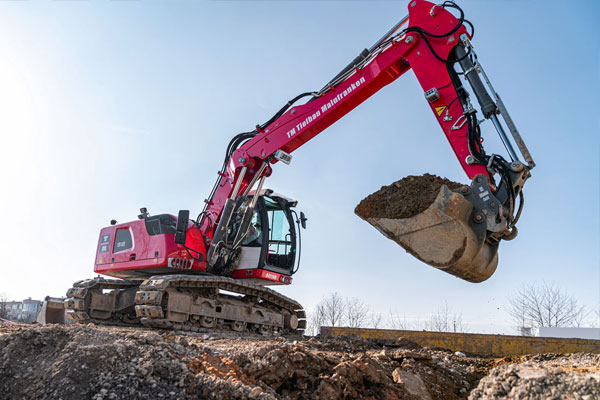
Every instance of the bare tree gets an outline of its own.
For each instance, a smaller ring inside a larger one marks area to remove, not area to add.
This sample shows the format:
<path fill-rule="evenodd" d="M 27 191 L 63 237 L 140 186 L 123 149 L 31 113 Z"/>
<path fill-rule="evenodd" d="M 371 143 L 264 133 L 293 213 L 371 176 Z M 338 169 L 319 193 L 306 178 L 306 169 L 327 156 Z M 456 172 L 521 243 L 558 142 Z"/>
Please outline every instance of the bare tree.
<path fill-rule="evenodd" d="M 325 326 L 338 327 L 344 325 L 354 328 L 372 327 L 376 329 L 380 328 L 384 321 L 382 314 L 373 311 L 371 307 L 358 297 L 346 298 L 342 297 L 339 293 L 333 292 L 322 298 L 321 300 L 309 314 L 307 334 L 318 335 L 321 326 Z"/>
<path fill-rule="evenodd" d="M 523 297 L 514 297 L 510 299 L 510 305 L 509 312 L 511 316 L 516 324 L 515 328 L 520 335 L 525 336 L 532 336 L 532 331 L 533 323 L 530 318 L 527 312 L 526 313 L 527 308 L 526 303 Z"/>
<path fill-rule="evenodd" d="M 431 315 L 429 319 L 426 323 L 426 329 L 430 331 L 441 332 L 466 332 L 467 328 L 462 319 L 462 313 L 455 313 L 448 304 L 446 301 L 444 305 L 438 309 L 435 313 Z"/>
<path fill-rule="evenodd" d="M 378 329 L 382 325 L 383 319 L 382 314 L 373 312 L 370 306 L 360 299 L 356 297 L 350 298 L 343 298 L 338 292 L 334 292 L 322 298 L 309 315 L 309 320 L 307 333 L 315 335 L 319 333 L 319 328 L 324 325 L 333 327 L 345 325 L 350 327 L 357 328 L 370 326 Z"/>
<path fill-rule="evenodd" d="M 8 315 L 8 304 L 7 306 L 8 299 L 5 293 L 0 293 L 0 318 L 7 319 Z"/>
<path fill-rule="evenodd" d="M 574 317 L 572 325 L 576 327 L 582 327 L 589 324 L 589 317 L 594 314 L 592 310 L 586 310 L 585 306 L 581 306 L 581 312 L 576 314 Z"/>
<path fill-rule="evenodd" d="M 595 327 L 600 328 L 600 308 L 599 308 L 594 311 L 593 311 L 590 324 L 591 327 Z"/>
<path fill-rule="evenodd" d="M 517 325 L 519 329 L 530 327 L 552 327 L 579 326 L 587 315 L 584 306 L 580 306 L 575 298 L 559 288 L 556 284 L 549 285 L 545 282 L 541 284 L 531 284 L 523 286 L 518 292 L 509 297 L 509 313 Z"/>
<path fill-rule="evenodd" d="M 363 301 L 356 297 L 354 297 L 346 300 L 344 305 L 345 321 L 348 327 L 354 328 L 365 327 L 367 324 L 369 318 L 370 308 Z"/>
<path fill-rule="evenodd" d="M 409 330 L 410 328 L 410 324 L 407 320 L 406 318 L 406 314 L 404 314 L 401 318 L 397 311 L 393 310 L 393 312 L 390 308 L 389 313 L 388 321 L 388 325 L 391 329 L 404 330 Z"/>
<path fill-rule="evenodd" d="M 382 314 L 378 313 L 371 313 L 370 316 L 370 326 L 375 329 L 379 329 L 379 328 L 383 323 L 383 318 Z"/>
<path fill-rule="evenodd" d="M 315 309 L 314 315 L 314 319 L 320 321 L 321 324 L 325 324 L 333 327 L 342 325 L 344 323 L 346 303 L 339 293 L 333 292 L 322 299 Z"/>
<path fill-rule="evenodd" d="M 308 325 L 306 332 L 309 335 L 315 336 L 315 335 L 319 334 L 320 328 L 325 322 L 325 306 L 320 302 L 310 314 L 309 312 Z"/>

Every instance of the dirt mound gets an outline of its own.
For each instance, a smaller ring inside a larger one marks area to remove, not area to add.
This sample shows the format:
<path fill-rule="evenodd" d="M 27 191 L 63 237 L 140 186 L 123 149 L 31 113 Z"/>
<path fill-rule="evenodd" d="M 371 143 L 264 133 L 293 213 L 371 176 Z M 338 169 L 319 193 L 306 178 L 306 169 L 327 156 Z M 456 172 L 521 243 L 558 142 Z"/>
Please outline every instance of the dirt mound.
<path fill-rule="evenodd" d="M 368 196 L 359 203 L 355 209 L 355 213 L 363 219 L 370 218 L 383 218 L 398 219 L 409 218 L 422 212 L 428 208 L 434 201 L 442 185 L 446 185 L 451 190 L 459 188 L 464 185 L 456 182 L 430 174 L 425 174 L 421 176 L 408 176 L 388 186 L 384 186 L 379 190 Z"/>
<path fill-rule="evenodd" d="M 467 357 L 463 354 L 427 349 L 405 340 L 386 342 L 347 337 L 329 339 L 311 338 L 267 338 L 258 336 L 238 338 L 232 333 L 218 333 L 210 334 L 87 326 L 59 326 L 33 327 L 19 324 L 5 327 L 0 323 L 0 399 L 156 399 L 328 399 L 466 399 L 470 392 L 473 399 L 522 398 L 523 393 L 529 393 L 529 398 L 561 398 L 570 393 L 583 395 L 575 398 L 597 398 L 599 394 L 598 355 L 580 355 L 569 357 L 554 355 L 529 357 L 516 360 L 495 360 Z M 492 375 L 485 377 L 493 367 Z"/>
<path fill-rule="evenodd" d="M 182 345 L 167 341 L 156 333 L 124 334 L 84 327 L 72 327 L 50 326 L 35 329 L 31 328 L 0 336 L 0 350 L 3 355 L 0 361 L 0 398 L 5 399 L 102 399 L 131 398 L 180 397 L 184 395 L 186 365 L 176 355 L 186 353 Z"/>
<path fill-rule="evenodd" d="M 395 343 L 395 347 L 386 347 L 377 342 L 354 338 L 318 339 L 250 338 L 236 339 L 220 334 L 179 333 L 90 326 L 21 327 L 16 330 L 0 330 L 0 399 L 133 399 L 198 399 L 337 399 L 360 398 L 415 399 L 425 394 L 433 399 L 466 398 L 468 392 L 485 373 L 481 368 L 474 368 L 471 359 L 457 358 L 450 353 L 400 347 L 402 342 Z"/>
<path fill-rule="evenodd" d="M 584 354 L 574 354 L 569 356 L 543 357 L 532 357 L 524 363 L 502 365 L 493 369 L 489 375 L 481 380 L 478 386 L 471 393 L 468 399 L 529 399 L 534 400 L 557 399 L 600 399 L 600 355 Z"/>

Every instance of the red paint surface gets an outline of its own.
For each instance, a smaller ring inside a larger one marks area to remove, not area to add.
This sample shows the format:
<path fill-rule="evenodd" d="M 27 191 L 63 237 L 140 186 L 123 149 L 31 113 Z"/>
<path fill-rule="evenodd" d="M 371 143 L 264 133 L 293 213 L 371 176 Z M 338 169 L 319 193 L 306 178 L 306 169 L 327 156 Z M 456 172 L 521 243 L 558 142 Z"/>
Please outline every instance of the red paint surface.
<path fill-rule="evenodd" d="M 134 277 L 141 277 L 134 272 L 142 272 L 150 276 L 156 273 L 155 269 L 167 269 L 168 258 L 190 258 L 183 246 L 175 243 L 173 234 L 149 235 L 146 229 L 144 220 L 138 220 L 133 221 L 103 228 L 100 233 L 95 261 L 94 272 L 111 276 L 127 278 Z M 190 222 L 186 245 L 205 254 L 205 250 L 201 234 L 195 225 Z M 115 252 L 116 231 L 120 229 L 127 229 L 131 232 L 133 239 L 133 248 Z M 194 261 L 192 268 L 189 272 L 200 272 L 206 270 L 206 262 Z M 100 252 L 101 240 L 104 235 L 110 235 L 107 252 Z M 181 270 L 175 269 L 169 269 L 164 272 L 176 273 Z"/>

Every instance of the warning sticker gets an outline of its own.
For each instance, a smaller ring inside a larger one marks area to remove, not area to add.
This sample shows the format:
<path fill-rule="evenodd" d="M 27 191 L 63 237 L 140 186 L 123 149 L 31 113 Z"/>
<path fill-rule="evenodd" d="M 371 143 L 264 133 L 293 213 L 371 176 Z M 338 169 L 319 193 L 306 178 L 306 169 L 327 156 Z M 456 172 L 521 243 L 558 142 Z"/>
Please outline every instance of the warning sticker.
<path fill-rule="evenodd" d="M 435 107 L 435 110 L 438 116 L 442 116 L 441 115 L 444 111 L 446 108 L 446 106 L 438 106 L 440 107 Z"/>

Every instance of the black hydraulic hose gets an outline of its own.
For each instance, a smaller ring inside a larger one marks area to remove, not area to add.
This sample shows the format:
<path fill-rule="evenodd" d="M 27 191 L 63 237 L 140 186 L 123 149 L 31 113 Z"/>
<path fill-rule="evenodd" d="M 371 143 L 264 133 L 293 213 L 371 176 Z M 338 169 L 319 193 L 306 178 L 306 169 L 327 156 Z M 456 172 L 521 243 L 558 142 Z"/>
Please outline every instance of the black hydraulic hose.
<path fill-rule="evenodd" d="M 339 78 L 349 71 L 353 69 L 369 56 L 370 54 L 369 50 L 365 48 L 361 52 L 356 58 L 345 67 L 333 78 L 320 90 L 322 91 L 326 89 L 334 82 Z"/>
<path fill-rule="evenodd" d="M 257 133 L 256 129 L 255 131 L 241 133 L 235 136 L 231 140 L 226 151 L 225 162 L 226 163 L 228 159 L 239 146 L 241 142 L 245 140 L 254 137 Z"/>
<path fill-rule="evenodd" d="M 460 79 L 457 72 L 455 71 L 453 62 L 446 62 L 447 71 L 451 80 L 451 82 L 456 92 L 459 99 L 460 99 L 461 103 L 465 103 L 468 96 L 468 94 L 464 88 Z"/>
<path fill-rule="evenodd" d="M 467 21 L 466 19 L 462 22 L 467 24 L 469 25 L 471 29 L 471 32 L 470 35 L 472 39 L 474 36 L 475 29 L 473 24 L 468 20 Z"/>
<path fill-rule="evenodd" d="M 522 189 L 519 194 L 520 199 L 519 203 L 519 207 L 516 214 L 511 222 L 511 227 L 515 226 L 519 219 L 521 215 L 522 210 L 524 205 L 524 195 Z"/>
<path fill-rule="evenodd" d="M 266 122 L 261 125 L 257 125 L 257 129 L 264 129 L 272 123 L 287 111 L 295 102 L 304 97 L 310 96 L 314 96 L 317 94 L 314 92 L 306 92 L 297 96 L 291 100 L 286 103 L 273 117 Z"/>
<path fill-rule="evenodd" d="M 460 14 L 457 25 L 453 29 L 448 32 L 444 34 L 438 35 L 433 34 L 419 27 L 409 27 L 404 30 L 403 33 L 414 32 L 419 34 L 422 36 L 433 55 L 440 61 L 446 63 L 450 62 L 450 60 L 446 60 L 439 56 L 434 50 L 429 41 L 427 37 L 438 38 L 444 38 L 451 35 L 457 31 L 465 22 L 471 27 L 472 31 L 471 38 L 474 34 L 474 28 L 473 24 L 469 21 L 464 19 L 464 13 L 462 9 L 457 5 L 452 2 L 447 1 L 442 4 L 443 8 L 450 7 L 459 10 Z M 453 62 L 459 62 L 469 54 L 470 54 L 470 49 L 466 55 L 461 56 Z"/>
<path fill-rule="evenodd" d="M 460 13 L 457 25 L 453 29 L 448 32 L 444 34 L 438 35 L 430 33 L 419 27 L 410 27 L 403 30 L 406 32 L 417 32 L 430 37 L 435 38 L 443 38 L 451 35 L 457 31 L 462 25 L 464 21 L 464 12 L 460 7 L 453 3 L 446 2 L 442 5 L 445 9 L 446 6 L 457 9 Z"/>
<path fill-rule="evenodd" d="M 220 183 L 221 177 L 225 170 L 229 159 L 233 153 L 239 146 L 243 141 L 249 139 L 253 137 L 257 134 L 257 131 L 252 131 L 250 132 L 245 132 L 238 134 L 231 139 L 227 147 L 224 161 L 218 176 L 214 185 L 205 203 L 203 210 L 199 215 L 197 219 L 196 224 L 199 228 L 201 226 L 207 214 L 206 212 L 209 206 L 209 202 L 213 197 Z"/>
<path fill-rule="evenodd" d="M 480 136 L 477 125 L 477 120 L 474 113 L 469 113 L 465 116 L 468 121 L 468 143 L 470 152 L 476 159 L 480 163 L 485 165 L 485 154 L 482 150 L 481 144 L 479 141 Z"/>
<path fill-rule="evenodd" d="M 468 53 L 461 45 L 455 47 L 455 53 L 458 58 L 457 62 L 461 65 L 465 77 L 469 82 L 477 98 L 481 108 L 481 110 L 485 118 L 488 118 L 497 111 L 497 107 L 485 87 L 472 61 L 467 57 Z"/>

